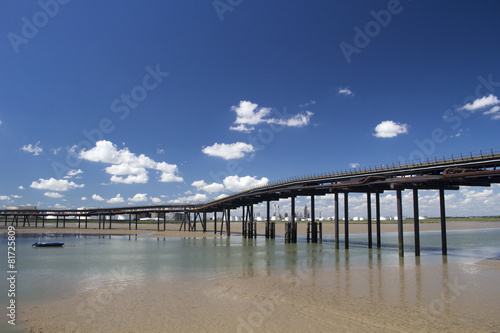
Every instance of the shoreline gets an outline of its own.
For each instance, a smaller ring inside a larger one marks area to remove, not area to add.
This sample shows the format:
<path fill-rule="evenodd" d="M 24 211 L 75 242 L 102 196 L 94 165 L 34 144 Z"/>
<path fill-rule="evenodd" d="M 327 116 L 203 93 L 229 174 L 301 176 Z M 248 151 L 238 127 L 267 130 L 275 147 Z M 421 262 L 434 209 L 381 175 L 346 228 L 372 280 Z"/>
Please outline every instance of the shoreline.
<path fill-rule="evenodd" d="M 192 237 L 226 237 L 226 229 L 220 236 L 220 222 L 217 226 L 217 234 L 214 234 L 213 227 L 213 223 L 207 223 L 207 232 L 202 232 L 199 225 L 198 231 L 179 231 L 180 224 L 166 224 L 166 230 L 163 232 L 163 223 L 160 224 L 160 231 L 158 231 L 156 224 L 139 224 L 137 229 L 128 230 L 128 223 L 115 223 L 112 228 L 99 229 L 97 223 L 89 223 L 89 228 L 79 228 L 75 222 L 66 223 L 66 228 L 49 225 L 44 227 L 20 226 L 16 228 L 16 234 L 31 234 L 35 233 L 46 234 L 90 234 L 113 235 L 129 235 L 143 237 L 179 238 Z M 458 220 L 456 221 L 448 221 L 446 225 L 447 230 L 458 230 L 489 229 L 500 228 L 500 221 L 466 221 Z M 367 234 L 368 228 L 367 223 L 356 223 L 349 224 L 349 234 Z M 428 231 L 441 231 L 440 223 L 436 222 L 430 222 L 428 223 L 420 223 L 419 228 L 421 232 Z M 397 223 L 394 223 L 385 223 L 381 224 L 381 233 L 398 232 Z M 231 236 L 240 236 L 242 231 L 242 222 L 231 222 Z M 334 223 L 330 221 L 323 223 L 323 235 L 329 235 L 334 234 Z M 298 236 L 307 236 L 307 223 L 297 223 Z M 285 232 L 285 223 L 276 223 L 276 236 L 283 236 Z M 258 237 L 264 237 L 265 222 L 257 222 Z M 413 232 L 414 228 L 413 224 L 408 223 L 403 225 L 403 232 Z M 9 229 L 3 223 L 0 227 L 0 233 L 6 233 Z M 339 223 L 339 234 L 344 235 L 344 223 Z M 372 225 L 372 233 L 376 235 L 376 227 L 374 222 Z M 150 235 L 141 235 L 148 233 Z"/>

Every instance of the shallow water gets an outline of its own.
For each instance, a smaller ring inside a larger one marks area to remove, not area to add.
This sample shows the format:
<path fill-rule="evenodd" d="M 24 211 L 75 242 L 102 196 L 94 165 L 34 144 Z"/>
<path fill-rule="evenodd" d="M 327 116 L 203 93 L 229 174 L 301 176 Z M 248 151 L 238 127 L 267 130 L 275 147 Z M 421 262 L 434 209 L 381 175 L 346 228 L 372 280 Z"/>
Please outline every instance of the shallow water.
<path fill-rule="evenodd" d="M 299 237 L 298 244 L 284 244 L 284 239 L 268 240 L 261 238 L 250 240 L 235 235 L 224 238 L 145 238 L 133 236 L 38 234 L 18 234 L 16 239 L 17 277 L 17 290 L 16 301 L 19 307 L 29 306 L 55 299 L 59 299 L 102 286 L 125 285 L 172 280 L 185 280 L 201 281 L 261 275 L 282 274 L 290 271 L 295 278 L 307 273 L 309 278 L 316 271 L 332 271 L 329 281 L 316 281 L 319 288 L 337 288 L 355 297 L 369 295 L 386 299 L 397 299 L 404 303 L 410 301 L 418 303 L 428 301 L 434 291 L 431 280 L 418 276 L 422 265 L 437 265 L 438 275 L 442 276 L 435 289 L 439 290 L 448 279 L 447 264 L 463 264 L 464 269 L 486 258 L 500 257 L 500 229 L 448 231 L 448 257 L 441 256 L 441 232 L 421 232 L 421 258 L 414 257 L 413 233 L 405 233 L 405 259 L 398 257 L 397 233 L 382 234 L 382 249 L 367 249 L 367 235 L 354 234 L 349 237 L 350 249 L 346 252 L 342 237 L 339 251 L 334 250 L 334 239 L 332 235 L 325 235 L 322 244 L 307 244 L 305 237 Z M 64 248 L 34 248 L 30 245 L 40 239 L 44 241 L 60 241 L 65 243 Z M 2 253 L 6 253 L 6 239 L 4 235 L 0 238 Z M 8 290 L 7 279 L 2 279 L 0 290 Z M 360 276 L 355 272 L 369 268 L 371 273 Z M 1 292 L 0 302 L 7 304 L 6 292 Z M 8 272 L 6 258 L 1 265 L 3 272 Z"/>

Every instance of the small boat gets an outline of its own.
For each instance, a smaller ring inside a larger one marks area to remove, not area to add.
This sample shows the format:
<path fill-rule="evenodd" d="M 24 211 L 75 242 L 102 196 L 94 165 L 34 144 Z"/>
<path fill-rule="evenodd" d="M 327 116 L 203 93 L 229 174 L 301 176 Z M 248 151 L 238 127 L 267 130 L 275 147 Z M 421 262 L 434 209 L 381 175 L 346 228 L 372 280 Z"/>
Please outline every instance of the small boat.
<path fill-rule="evenodd" d="M 36 242 L 31 246 L 40 247 L 61 247 L 65 244 L 64 243 L 58 242 L 46 242 L 38 243 L 40 242 Z"/>

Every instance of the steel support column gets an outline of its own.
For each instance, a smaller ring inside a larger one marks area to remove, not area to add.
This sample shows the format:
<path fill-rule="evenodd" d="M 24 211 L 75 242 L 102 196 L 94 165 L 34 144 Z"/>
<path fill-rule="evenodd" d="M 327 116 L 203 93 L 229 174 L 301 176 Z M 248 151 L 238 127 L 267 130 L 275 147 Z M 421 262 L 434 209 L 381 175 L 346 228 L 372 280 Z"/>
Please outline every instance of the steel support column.
<path fill-rule="evenodd" d="M 397 193 L 397 209 L 398 229 L 398 242 L 399 256 L 402 257 L 404 256 L 403 232 L 403 225 L 402 204 L 402 190 L 398 188 Z"/>
<path fill-rule="evenodd" d="M 380 207 L 380 195 L 377 191 L 376 196 L 376 229 L 377 237 L 377 248 L 381 248 L 381 230 Z"/>
<path fill-rule="evenodd" d="M 217 234 L 217 211 L 214 211 L 214 217 L 213 215 L 214 225 L 214 234 Z"/>
<path fill-rule="evenodd" d="M 348 221 L 349 217 L 348 212 L 348 192 L 345 192 L 344 195 L 344 214 L 345 234 L 345 249 L 349 249 L 349 230 Z"/>
<path fill-rule="evenodd" d="M 368 248 L 372 249 L 372 221 L 371 202 L 371 193 L 367 193 L 367 209 L 368 229 Z"/>
<path fill-rule="evenodd" d="M 271 201 L 267 200 L 266 207 L 266 238 L 272 238 L 270 230 L 270 202 Z"/>
<path fill-rule="evenodd" d="M 315 221 L 315 198 L 314 194 L 312 195 L 311 196 L 311 239 L 312 243 L 317 243 L 318 241 L 318 227 Z"/>
<path fill-rule="evenodd" d="M 292 196 L 291 199 L 291 226 L 292 232 L 291 239 L 291 243 L 297 243 L 297 228 L 295 212 L 295 196 Z"/>
<path fill-rule="evenodd" d="M 339 250 L 339 197 L 338 192 L 335 192 L 334 195 L 335 216 L 335 249 Z"/>
<path fill-rule="evenodd" d="M 413 192 L 413 202 L 414 224 L 414 234 L 415 252 L 415 256 L 420 256 L 420 242 L 419 221 L 419 214 L 418 193 L 418 189 L 414 187 Z"/>
<path fill-rule="evenodd" d="M 439 191 L 440 199 L 440 206 L 441 226 L 441 230 L 442 250 L 442 255 L 447 255 L 447 242 L 446 227 L 446 223 L 445 202 L 445 196 L 444 189 L 440 189 Z"/>

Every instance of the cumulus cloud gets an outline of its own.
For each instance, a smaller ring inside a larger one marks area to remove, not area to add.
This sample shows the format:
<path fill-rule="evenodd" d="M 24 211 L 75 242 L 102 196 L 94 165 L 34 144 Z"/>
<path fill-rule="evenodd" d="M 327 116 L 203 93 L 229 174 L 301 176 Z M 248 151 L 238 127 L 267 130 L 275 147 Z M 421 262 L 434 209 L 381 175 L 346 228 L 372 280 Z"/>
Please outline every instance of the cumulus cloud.
<path fill-rule="evenodd" d="M 80 169 L 76 170 L 74 169 L 69 171 L 68 171 L 67 175 L 62 178 L 64 178 L 69 179 L 79 174 L 81 174 L 84 172 Z"/>
<path fill-rule="evenodd" d="M 96 142 L 96 146 L 89 150 L 83 149 L 79 154 L 79 158 L 94 162 L 100 162 L 112 165 L 105 168 L 106 172 L 112 175 L 110 179 L 112 183 L 122 183 L 126 184 L 139 183 L 147 183 L 149 178 L 147 169 L 157 170 L 161 174 L 157 181 L 164 182 L 182 182 L 183 178 L 177 175 L 178 170 L 177 165 L 169 164 L 165 162 L 157 162 L 143 154 L 136 155 L 128 150 L 128 148 L 118 149 L 116 145 L 111 142 L 104 140 Z"/>
<path fill-rule="evenodd" d="M 153 203 L 157 204 L 161 204 L 162 202 L 162 200 L 160 198 L 156 197 L 150 197 L 150 199 Z"/>
<path fill-rule="evenodd" d="M 81 199 L 82 201 L 86 201 L 88 199 L 86 197 L 82 197 Z"/>
<path fill-rule="evenodd" d="M 299 107 L 301 108 L 308 107 L 312 105 L 315 105 L 316 103 L 316 101 L 314 100 L 310 100 L 310 101 L 303 104 L 300 104 Z"/>
<path fill-rule="evenodd" d="M 220 157 L 226 160 L 237 159 L 244 158 L 245 154 L 250 153 L 255 151 L 255 148 L 250 144 L 242 142 L 237 142 L 232 144 L 216 143 L 214 145 L 203 148 L 202 152 L 210 156 Z"/>
<path fill-rule="evenodd" d="M 77 184 L 71 181 L 71 182 L 66 179 L 54 179 L 56 178 L 44 179 L 41 178 L 37 181 L 33 181 L 30 187 L 37 189 L 55 191 L 67 191 L 71 189 L 79 188 L 83 188 L 85 184 Z"/>
<path fill-rule="evenodd" d="M 128 198 L 128 201 L 133 202 L 144 202 L 148 201 L 147 194 L 148 193 L 138 193 L 131 198 Z"/>
<path fill-rule="evenodd" d="M 495 95 L 491 94 L 489 96 L 485 96 L 481 98 L 479 98 L 475 100 L 471 103 L 469 103 L 458 109 L 461 110 L 465 110 L 473 112 L 484 108 L 493 106 L 499 104 L 500 104 L 500 101 Z"/>
<path fill-rule="evenodd" d="M 39 146 L 40 142 L 39 140 L 35 145 L 29 144 L 30 145 L 25 145 L 20 149 L 24 151 L 24 152 L 31 153 L 35 156 L 37 156 L 41 153 L 43 152 L 43 148 Z"/>
<path fill-rule="evenodd" d="M 290 127 L 301 127 L 309 124 L 310 120 L 311 116 L 312 118 L 313 113 L 307 110 L 305 114 L 297 114 L 288 119 L 277 119 L 273 121 L 277 124 L 282 125 Z"/>
<path fill-rule="evenodd" d="M 354 96 L 354 94 L 350 89 L 346 87 L 347 88 L 339 88 L 338 90 L 338 94 L 340 94 L 346 96 Z"/>
<path fill-rule="evenodd" d="M 24 190 L 24 187 L 23 186 L 19 186 L 18 189 L 20 190 Z"/>
<path fill-rule="evenodd" d="M 55 192 L 47 192 L 43 194 L 45 195 L 43 196 L 46 196 L 52 198 L 60 198 L 65 197 L 59 193 Z"/>
<path fill-rule="evenodd" d="M 353 169 L 358 167 L 361 165 L 358 163 L 351 163 L 349 164 L 350 168 L 354 168 Z"/>
<path fill-rule="evenodd" d="M 235 175 L 233 176 L 229 176 L 224 179 L 222 184 L 218 183 L 207 184 L 204 180 L 194 181 L 191 185 L 196 187 L 198 191 L 202 191 L 210 193 L 216 193 L 224 191 L 239 192 L 253 187 L 266 185 L 269 181 L 265 176 L 258 180 L 256 176 L 253 177 L 249 176 L 240 177 L 240 176 Z"/>
<path fill-rule="evenodd" d="M 208 198 L 206 194 L 198 194 L 200 193 L 191 196 L 181 197 L 180 197 L 176 199 L 170 200 L 169 203 L 174 204 L 190 203 L 199 202 L 204 202 L 208 201 Z"/>
<path fill-rule="evenodd" d="M 271 115 L 272 109 L 267 107 L 260 107 L 256 104 L 249 101 L 240 101 L 239 106 L 232 106 L 230 109 L 236 113 L 236 119 L 230 129 L 233 130 L 248 133 L 255 130 L 255 126 L 263 123 L 268 124 L 277 124 L 287 126 L 298 127 L 308 125 L 313 114 L 313 113 L 308 110 L 305 114 L 301 113 L 289 117 L 281 118 L 274 118 L 268 117 Z"/>
<path fill-rule="evenodd" d="M 201 191 L 211 193 L 216 193 L 221 192 L 225 190 L 225 186 L 222 184 L 216 183 L 208 184 L 203 180 L 199 180 L 201 181 L 196 181 L 191 184 L 191 185 L 196 187 L 198 191 Z"/>
<path fill-rule="evenodd" d="M 95 194 L 93 194 L 92 197 L 93 200 L 98 201 L 104 201 L 106 200 L 99 195 Z"/>
<path fill-rule="evenodd" d="M 224 179 L 223 182 L 224 185 L 227 190 L 235 192 L 239 192 L 247 189 L 252 187 L 268 185 L 266 184 L 269 182 L 268 178 L 264 177 L 259 180 L 255 177 L 248 176 L 240 177 L 235 175 L 233 176 L 229 176 Z"/>
<path fill-rule="evenodd" d="M 106 201 L 108 203 L 115 204 L 119 203 L 123 203 L 125 201 L 121 195 L 122 194 L 117 194 L 117 196 Z"/>
<path fill-rule="evenodd" d="M 7 201 L 12 199 L 8 196 L 6 195 L 0 195 L 0 200 L 4 200 Z"/>
<path fill-rule="evenodd" d="M 396 136 L 400 134 L 404 134 L 408 132 L 407 128 L 407 124 L 402 124 L 396 123 L 393 121 L 389 120 L 387 121 L 383 121 L 375 127 L 375 133 L 373 134 L 375 137 L 384 138 L 391 138 Z"/>

